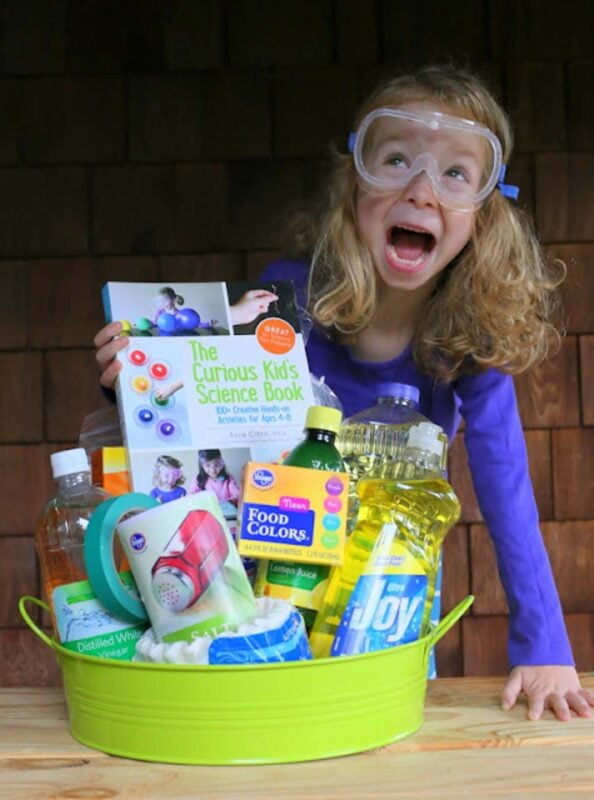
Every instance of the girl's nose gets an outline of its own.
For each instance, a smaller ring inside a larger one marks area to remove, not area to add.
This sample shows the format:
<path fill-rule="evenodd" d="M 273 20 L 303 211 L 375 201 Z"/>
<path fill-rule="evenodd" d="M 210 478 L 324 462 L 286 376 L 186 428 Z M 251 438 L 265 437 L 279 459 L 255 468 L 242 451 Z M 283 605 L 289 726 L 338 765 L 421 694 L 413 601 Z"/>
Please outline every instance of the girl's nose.
<path fill-rule="evenodd" d="M 423 170 L 413 176 L 404 189 L 403 198 L 406 200 L 422 206 L 438 206 L 438 201 L 433 184 L 427 172 Z"/>

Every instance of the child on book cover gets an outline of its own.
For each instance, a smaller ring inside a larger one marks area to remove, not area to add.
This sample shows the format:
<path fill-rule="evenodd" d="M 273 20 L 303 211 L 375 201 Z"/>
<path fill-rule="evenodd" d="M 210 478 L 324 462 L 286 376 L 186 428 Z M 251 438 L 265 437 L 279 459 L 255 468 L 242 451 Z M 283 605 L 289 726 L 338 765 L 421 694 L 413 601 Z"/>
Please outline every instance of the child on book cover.
<path fill-rule="evenodd" d="M 234 477 L 228 471 L 220 449 L 198 450 L 198 462 L 199 470 L 188 490 L 190 494 L 202 491 L 210 491 L 215 495 L 221 504 L 228 503 L 237 506 L 240 495 L 240 488 Z"/>
<path fill-rule="evenodd" d="M 156 459 L 153 477 L 153 484 L 154 486 L 149 495 L 160 503 L 165 503 L 186 496 L 186 491 L 182 485 L 185 481 L 183 473 L 183 465 L 179 460 L 169 455 L 163 454 Z"/>

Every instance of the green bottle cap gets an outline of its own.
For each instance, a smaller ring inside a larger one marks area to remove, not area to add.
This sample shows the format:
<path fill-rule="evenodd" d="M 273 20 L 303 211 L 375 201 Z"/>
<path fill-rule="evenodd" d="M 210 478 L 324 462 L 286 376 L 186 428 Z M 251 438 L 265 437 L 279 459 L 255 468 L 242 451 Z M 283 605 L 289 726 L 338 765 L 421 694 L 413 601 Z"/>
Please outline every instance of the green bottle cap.
<path fill-rule="evenodd" d="M 316 429 L 328 431 L 337 434 L 339 431 L 342 419 L 342 415 L 341 411 L 335 408 L 326 406 L 310 406 L 307 412 L 305 424 L 305 429 Z"/>

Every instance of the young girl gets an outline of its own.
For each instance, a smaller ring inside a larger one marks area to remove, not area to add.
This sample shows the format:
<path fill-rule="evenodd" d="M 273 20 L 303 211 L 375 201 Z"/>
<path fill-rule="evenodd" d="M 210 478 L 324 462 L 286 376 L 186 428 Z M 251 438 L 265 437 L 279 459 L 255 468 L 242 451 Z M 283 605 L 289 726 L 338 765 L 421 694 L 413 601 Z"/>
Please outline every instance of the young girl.
<path fill-rule="evenodd" d="M 179 295 L 170 287 L 164 287 L 159 290 L 156 300 L 158 308 L 153 320 L 155 326 L 162 314 L 169 314 L 174 316 L 179 309 L 184 305 L 184 298 Z"/>
<path fill-rule="evenodd" d="M 233 476 L 227 472 L 225 462 L 220 451 L 217 449 L 199 450 L 198 455 L 199 471 L 188 490 L 190 494 L 202 491 L 211 491 L 220 502 L 228 502 L 236 506 L 240 496 L 240 488 Z"/>
<path fill-rule="evenodd" d="M 428 67 L 383 85 L 364 103 L 357 117 L 351 153 L 339 156 L 322 207 L 304 219 L 298 231 L 299 259 L 279 261 L 267 267 L 263 281 L 293 280 L 315 323 L 306 346 L 310 368 L 338 394 L 347 416 L 374 404 L 380 382 L 403 382 L 420 388 L 420 411 L 445 430 L 451 442 L 463 417 L 465 442 L 476 494 L 493 542 L 510 612 L 509 657 L 512 669 L 502 693 L 503 708 L 512 708 L 522 690 L 527 698 L 529 719 L 539 719 L 547 706 L 563 721 L 575 713 L 589 717 L 594 693 L 581 688 L 564 625 L 563 616 L 540 530 L 512 377 L 542 360 L 559 337 L 552 323 L 554 289 L 561 280 L 561 267 L 546 266 L 529 225 L 511 202 L 514 190 L 501 182 L 511 150 L 511 133 L 506 116 L 484 85 L 469 73 L 441 67 Z M 104 386 L 111 386 L 119 369 L 111 359 L 127 342 L 108 341 L 122 330 L 113 322 L 94 338 Z"/>
<path fill-rule="evenodd" d="M 183 464 L 177 459 L 168 455 L 161 455 L 156 459 L 153 477 L 153 483 L 154 487 L 149 494 L 160 503 L 164 503 L 181 498 L 186 495 L 186 491 L 182 486 L 185 481 L 182 470 Z"/>

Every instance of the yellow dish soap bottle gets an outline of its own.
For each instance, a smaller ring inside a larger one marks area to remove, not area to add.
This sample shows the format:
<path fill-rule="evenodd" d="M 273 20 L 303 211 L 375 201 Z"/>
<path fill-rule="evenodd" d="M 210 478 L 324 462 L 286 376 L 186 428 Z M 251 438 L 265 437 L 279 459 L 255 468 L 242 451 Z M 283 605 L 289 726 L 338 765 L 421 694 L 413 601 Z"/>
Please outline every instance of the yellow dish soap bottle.
<path fill-rule="evenodd" d="M 460 504 L 452 488 L 445 478 L 446 440 L 440 427 L 428 422 L 422 422 L 410 428 L 407 443 L 399 459 L 379 465 L 360 481 L 358 489 L 360 505 L 357 525 L 347 543 L 344 564 L 333 571 L 322 605 L 316 617 L 310 637 L 310 644 L 315 658 L 368 652 L 412 641 L 427 633 L 443 539 L 460 516 Z"/>

